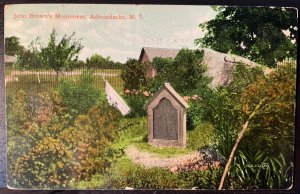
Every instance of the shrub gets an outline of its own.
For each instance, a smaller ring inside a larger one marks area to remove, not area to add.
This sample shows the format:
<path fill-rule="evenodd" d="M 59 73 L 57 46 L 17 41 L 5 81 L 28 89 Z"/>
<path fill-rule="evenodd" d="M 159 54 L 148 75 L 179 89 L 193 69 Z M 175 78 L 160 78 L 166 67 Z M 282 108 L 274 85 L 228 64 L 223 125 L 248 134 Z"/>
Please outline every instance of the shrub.
<path fill-rule="evenodd" d="M 82 180 L 89 180 L 93 174 L 105 172 L 115 157 L 115 152 L 111 147 L 111 143 L 117 136 L 117 129 L 120 113 L 106 102 L 91 108 L 87 113 L 75 117 L 74 121 L 70 121 L 70 115 L 68 114 L 58 93 L 54 93 L 50 95 L 40 95 L 30 98 L 23 92 L 11 99 L 11 104 L 8 105 L 8 116 L 10 119 L 8 125 L 9 136 L 8 143 L 8 166 L 9 178 L 8 182 L 10 186 L 22 188 L 69 188 L 71 184 L 75 184 Z"/>
<path fill-rule="evenodd" d="M 124 88 L 131 90 L 133 89 L 138 90 L 140 89 L 147 84 L 147 79 L 146 75 L 147 67 L 148 65 L 145 63 L 141 63 L 135 59 L 128 59 L 128 61 L 124 64 L 125 68 L 123 70 L 122 68 L 121 78 L 123 79 L 124 83 Z"/>
<path fill-rule="evenodd" d="M 188 132 L 187 137 L 187 148 L 193 150 L 198 150 L 203 147 L 205 146 L 209 146 L 216 143 L 215 140 L 215 131 L 214 126 L 208 123 L 202 123 L 204 124 L 199 124 L 196 128 Z"/>
<path fill-rule="evenodd" d="M 58 93 L 61 95 L 64 105 L 68 107 L 70 115 L 74 117 L 73 118 L 77 115 L 86 113 L 91 107 L 97 104 L 101 98 L 101 95 L 100 90 L 92 85 L 93 79 L 92 73 L 88 71 L 85 71 L 80 77 L 79 81 L 75 82 L 71 80 L 61 80 L 57 88 Z"/>
<path fill-rule="evenodd" d="M 107 184 L 105 188 L 121 189 L 127 187 L 132 187 L 136 189 L 192 189 L 193 187 L 197 187 L 201 189 L 216 189 L 222 174 L 222 168 L 218 168 L 210 169 L 205 171 L 189 172 L 185 172 L 173 173 L 168 170 L 156 167 L 156 168 L 145 169 L 141 166 L 133 164 L 129 159 L 124 158 L 112 167 L 107 176 Z"/>
<path fill-rule="evenodd" d="M 204 90 L 201 95 L 202 99 L 197 106 L 198 106 L 199 120 L 201 119 L 214 125 L 216 134 L 217 147 L 221 154 L 228 157 L 232 149 L 236 139 L 238 131 L 240 130 L 242 125 L 245 120 L 246 116 L 242 110 L 243 105 L 241 101 L 241 96 L 245 88 L 249 85 L 255 82 L 259 77 L 264 76 L 263 71 L 259 68 L 252 68 L 247 66 L 243 64 L 236 64 L 233 70 L 232 76 L 233 76 L 232 80 L 229 86 L 225 87 L 221 86 L 215 90 Z"/>
<path fill-rule="evenodd" d="M 133 93 L 125 94 L 124 97 L 125 100 L 128 104 L 131 109 L 130 113 L 129 113 L 128 117 L 139 117 L 146 116 L 147 112 L 147 107 L 145 107 L 146 103 L 150 100 L 151 97 L 150 96 L 146 96 L 141 92 L 137 90 L 132 90 L 134 91 Z"/>
<path fill-rule="evenodd" d="M 207 69 L 206 65 L 203 62 L 204 50 L 197 50 L 181 49 L 174 59 L 169 58 L 165 59 L 159 58 L 154 58 L 153 64 L 157 71 L 157 75 L 154 79 L 149 82 L 148 90 L 152 92 L 156 92 L 160 88 L 164 82 L 169 82 L 174 88 L 177 92 L 183 95 L 193 95 L 198 88 L 205 87 L 210 83 L 211 79 L 206 76 L 205 73 Z"/>

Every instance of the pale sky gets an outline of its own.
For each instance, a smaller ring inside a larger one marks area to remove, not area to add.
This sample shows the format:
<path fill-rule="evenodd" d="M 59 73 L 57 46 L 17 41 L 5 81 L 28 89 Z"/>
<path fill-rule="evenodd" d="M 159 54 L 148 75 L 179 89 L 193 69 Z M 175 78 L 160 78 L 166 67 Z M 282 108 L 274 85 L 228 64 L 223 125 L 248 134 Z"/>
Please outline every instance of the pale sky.
<path fill-rule="evenodd" d="M 21 44 L 27 48 L 31 41 L 39 36 L 42 42 L 46 44 L 52 29 L 56 29 L 59 41 L 64 34 L 70 35 L 75 31 L 75 38 L 80 39 L 84 47 L 78 56 L 82 61 L 94 54 L 97 53 L 105 57 L 110 56 L 112 60 L 117 61 L 124 62 L 129 58 L 138 58 L 142 47 L 179 48 L 197 48 L 194 44 L 195 39 L 204 36 L 198 26 L 199 24 L 214 18 L 216 14 L 210 6 L 193 6 L 171 5 L 92 5 L 50 4 L 46 5 L 38 4 L 33 4 L 29 5 L 10 5 L 5 7 L 5 16 L 4 31 L 5 37 L 16 36 L 20 38 Z M 91 15 L 106 16 L 124 16 L 126 19 L 91 19 Z M 30 18 L 30 15 L 46 15 L 48 18 Z M 56 18 L 57 13 L 70 18 Z M 81 19 L 73 19 L 69 17 L 81 16 Z M 135 19 L 130 19 L 128 15 L 134 15 Z"/>

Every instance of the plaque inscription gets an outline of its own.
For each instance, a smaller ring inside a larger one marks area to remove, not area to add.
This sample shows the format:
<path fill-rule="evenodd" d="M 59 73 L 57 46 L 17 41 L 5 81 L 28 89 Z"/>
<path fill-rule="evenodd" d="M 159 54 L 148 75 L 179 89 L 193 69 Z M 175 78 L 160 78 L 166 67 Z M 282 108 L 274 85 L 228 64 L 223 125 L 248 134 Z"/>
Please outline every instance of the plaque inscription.
<path fill-rule="evenodd" d="M 153 115 L 154 119 L 153 124 L 153 138 L 156 139 L 177 140 L 178 140 L 178 111 L 167 98 L 162 98 L 158 104 L 153 110 Z"/>

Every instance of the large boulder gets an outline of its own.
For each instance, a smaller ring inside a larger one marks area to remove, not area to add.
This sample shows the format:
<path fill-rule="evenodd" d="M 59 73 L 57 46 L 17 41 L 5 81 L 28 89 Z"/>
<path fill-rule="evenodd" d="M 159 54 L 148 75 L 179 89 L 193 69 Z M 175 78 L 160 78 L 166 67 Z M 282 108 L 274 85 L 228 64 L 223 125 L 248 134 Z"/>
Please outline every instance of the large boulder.
<path fill-rule="evenodd" d="M 211 87 L 214 88 L 221 85 L 224 86 L 228 85 L 232 79 L 232 74 L 234 65 L 238 63 L 242 63 L 251 67 L 258 67 L 256 66 L 262 67 L 265 73 L 267 74 L 272 71 L 272 69 L 261 65 L 250 60 L 236 55 L 232 55 L 218 52 L 211 49 L 203 48 L 204 52 L 204 62 L 207 66 L 207 75 L 213 78 L 212 79 Z"/>

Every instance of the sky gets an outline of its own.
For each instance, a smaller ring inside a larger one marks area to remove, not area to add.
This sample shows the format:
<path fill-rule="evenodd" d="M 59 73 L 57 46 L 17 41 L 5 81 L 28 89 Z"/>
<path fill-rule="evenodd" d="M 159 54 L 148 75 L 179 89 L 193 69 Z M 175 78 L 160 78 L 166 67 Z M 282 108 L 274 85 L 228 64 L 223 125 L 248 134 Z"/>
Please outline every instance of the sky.
<path fill-rule="evenodd" d="M 203 36 L 204 34 L 197 25 L 214 18 L 217 13 L 209 6 L 169 5 L 101 5 L 91 4 L 87 5 L 57 4 L 32 4 L 28 5 L 22 4 L 17 5 L 9 5 L 5 6 L 4 17 L 4 37 L 16 36 L 20 38 L 20 43 L 27 48 L 30 43 L 38 36 L 46 46 L 53 28 L 57 33 L 58 42 L 65 34 L 70 35 L 75 32 L 74 38 L 80 41 L 83 46 L 82 50 L 79 54 L 79 59 L 84 60 L 96 53 L 106 57 L 110 56 L 113 61 L 125 62 L 129 58 L 138 58 L 142 48 L 143 47 L 176 48 L 188 48 L 192 49 L 197 48 L 194 43 L 195 39 Z"/>

